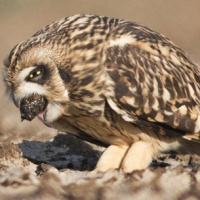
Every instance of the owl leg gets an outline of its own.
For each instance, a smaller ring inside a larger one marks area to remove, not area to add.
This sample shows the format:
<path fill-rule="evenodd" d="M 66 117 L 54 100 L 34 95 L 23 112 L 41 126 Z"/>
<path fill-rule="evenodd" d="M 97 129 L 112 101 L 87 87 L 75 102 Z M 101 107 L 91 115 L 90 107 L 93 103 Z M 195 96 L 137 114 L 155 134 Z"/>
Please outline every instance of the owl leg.
<path fill-rule="evenodd" d="M 152 157 L 155 151 L 152 144 L 148 142 L 143 141 L 139 141 L 137 142 L 136 142 L 129 148 L 127 153 L 122 163 L 121 167 L 124 172 L 129 173 L 135 170 L 140 170 L 145 168 L 148 167 L 148 166 L 152 160 Z"/>
<path fill-rule="evenodd" d="M 110 169 L 115 169 L 119 168 L 124 157 L 129 147 L 127 144 L 127 146 L 125 145 L 122 146 L 110 145 L 104 152 L 100 158 L 98 162 L 95 170 L 93 171 L 96 172 L 104 172 L 109 170 Z"/>

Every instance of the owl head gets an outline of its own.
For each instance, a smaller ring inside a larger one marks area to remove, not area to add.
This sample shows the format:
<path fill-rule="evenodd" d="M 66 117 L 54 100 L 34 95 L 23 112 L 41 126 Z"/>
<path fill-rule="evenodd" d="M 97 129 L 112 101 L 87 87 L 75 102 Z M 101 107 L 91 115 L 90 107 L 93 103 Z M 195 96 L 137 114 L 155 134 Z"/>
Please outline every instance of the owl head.
<path fill-rule="evenodd" d="M 5 61 L 4 78 L 8 92 L 12 98 L 16 106 L 20 108 L 22 119 L 32 120 L 37 114 L 39 118 L 49 123 L 56 120 L 62 113 L 61 104 L 69 101 L 68 91 L 60 74 L 61 72 L 59 59 L 56 59 L 59 51 L 49 45 L 42 45 L 38 46 L 33 43 L 36 43 L 30 40 L 17 45 L 12 51 L 9 56 Z"/>
<path fill-rule="evenodd" d="M 32 120 L 37 115 L 45 124 L 50 124 L 58 119 L 64 114 L 69 114 L 69 106 L 74 111 L 73 107 L 78 107 L 84 112 L 93 112 L 96 108 L 92 106 L 93 102 L 92 98 L 96 100 L 102 100 L 101 87 L 103 87 L 103 82 L 105 78 L 105 74 L 102 67 L 102 54 L 104 43 L 106 39 L 105 28 L 103 22 L 103 18 L 91 15 L 75 15 L 55 22 L 43 28 L 26 41 L 20 43 L 14 47 L 5 61 L 4 76 L 4 80 L 6 84 L 7 90 L 16 105 L 20 110 L 22 119 Z M 83 109 L 82 102 L 86 102 L 87 106 Z M 90 109 L 87 105 L 91 105 Z M 101 34 L 104 30 L 104 35 Z M 99 23 L 94 24 L 95 21 Z"/>

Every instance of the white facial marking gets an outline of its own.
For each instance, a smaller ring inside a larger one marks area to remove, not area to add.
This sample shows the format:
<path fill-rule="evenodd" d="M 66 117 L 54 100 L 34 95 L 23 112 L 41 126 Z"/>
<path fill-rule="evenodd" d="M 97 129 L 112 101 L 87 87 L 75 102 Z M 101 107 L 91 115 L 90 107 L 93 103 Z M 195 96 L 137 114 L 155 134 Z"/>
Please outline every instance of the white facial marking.
<path fill-rule="evenodd" d="M 62 109 L 60 104 L 58 103 L 50 103 L 48 104 L 46 109 L 47 109 L 46 113 L 45 120 L 46 121 L 50 123 L 58 119 L 62 114 Z"/>
<path fill-rule="evenodd" d="M 17 82 L 21 82 L 24 81 L 24 80 L 35 67 L 36 69 L 36 66 L 31 66 L 27 68 L 22 70 L 19 74 L 16 80 Z"/>
<path fill-rule="evenodd" d="M 21 99 L 27 97 L 32 94 L 46 95 L 46 90 L 40 85 L 36 83 L 28 82 L 24 82 L 20 84 L 16 91 L 15 96 L 16 98 Z"/>

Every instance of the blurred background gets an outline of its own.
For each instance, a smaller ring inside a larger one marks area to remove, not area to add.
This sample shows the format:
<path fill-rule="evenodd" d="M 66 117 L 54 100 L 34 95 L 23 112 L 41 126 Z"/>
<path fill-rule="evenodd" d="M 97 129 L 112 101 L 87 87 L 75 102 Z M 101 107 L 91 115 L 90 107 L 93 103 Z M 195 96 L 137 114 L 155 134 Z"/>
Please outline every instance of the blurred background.
<path fill-rule="evenodd" d="M 178 0 L 174 1 L 164 0 L 108 0 L 28 0 L 0 0 L 0 54 L 1 70 L 3 67 L 3 59 L 7 56 L 14 45 L 28 38 L 44 26 L 54 21 L 67 16 L 80 13 L 96 14 L 125 19 L 143 24 L 165 35 L 186 51 L 190 58 L 196 63 L 200 62 L 200 0 Z M 18 142 L 23 139 L 36 140 L 49 140 L 56 134 L 55 130 L 45 127 L 37 118 L 32 122 L 21 122 L 19 112 L 12 103 L 6 96 L 2 79 L 2 75 L 0 75 L 0 125 L 0 142 L 7 141 L 14 142 Z"/>

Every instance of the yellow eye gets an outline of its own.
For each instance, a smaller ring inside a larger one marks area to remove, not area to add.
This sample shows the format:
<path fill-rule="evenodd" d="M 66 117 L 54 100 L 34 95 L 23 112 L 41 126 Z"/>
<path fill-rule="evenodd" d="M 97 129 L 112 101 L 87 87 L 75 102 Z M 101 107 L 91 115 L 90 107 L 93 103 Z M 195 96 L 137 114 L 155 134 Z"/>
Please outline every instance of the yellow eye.
<path fill-rule="evenodd" d="M 43 71 L 39 70 L 35 72 L 30 74 L 29 77 L 30 78 L 32 79 L 33 78 L 36 76 L 41 74 L 42 72 Z"/>
<path fill-rule="evenodd" d="M 37 75 L 41 74 L 41 70 L 38 70 L 36 73 Z"/>

